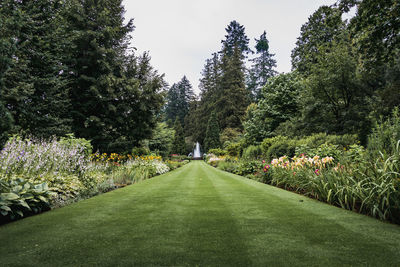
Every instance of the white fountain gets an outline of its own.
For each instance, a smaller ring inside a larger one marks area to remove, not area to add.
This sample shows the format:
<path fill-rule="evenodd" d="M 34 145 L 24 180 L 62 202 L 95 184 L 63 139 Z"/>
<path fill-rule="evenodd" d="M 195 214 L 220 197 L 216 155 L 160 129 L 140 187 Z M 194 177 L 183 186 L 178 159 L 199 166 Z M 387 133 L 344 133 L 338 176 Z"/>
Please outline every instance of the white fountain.
<path fill-rule="evenodd" d="M 193 158 L 196 159 L 201 159 L 200 145 L 198 141 L 196 144 L 196 145 L 195 149 L 193 153 Z"/>

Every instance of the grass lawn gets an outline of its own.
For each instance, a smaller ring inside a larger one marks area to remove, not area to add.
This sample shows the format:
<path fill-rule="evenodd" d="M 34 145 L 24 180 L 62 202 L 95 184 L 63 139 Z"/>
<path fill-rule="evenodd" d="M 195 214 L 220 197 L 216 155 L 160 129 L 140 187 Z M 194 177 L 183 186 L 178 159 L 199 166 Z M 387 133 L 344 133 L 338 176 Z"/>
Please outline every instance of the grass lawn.
<path fill-rule="evenodd" d="M 49 266 L 114 265 L 213 266 L 273 266 L 277 265 L 316 266 L 341 266 L 345 265 L 400 266 L 400 227 L 335 207 L 289 192 L 217 170 L 200 161 L 196 161 L 167 174 L 58 209 L 12 223 L 0 227 L 0 266 Z"/>

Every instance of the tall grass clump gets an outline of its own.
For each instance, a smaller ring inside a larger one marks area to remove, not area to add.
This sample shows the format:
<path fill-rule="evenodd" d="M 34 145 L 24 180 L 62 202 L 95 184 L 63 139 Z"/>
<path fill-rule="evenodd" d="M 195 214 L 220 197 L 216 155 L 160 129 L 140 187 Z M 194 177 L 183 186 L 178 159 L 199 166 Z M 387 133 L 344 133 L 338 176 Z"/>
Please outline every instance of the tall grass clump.
<path fill-rule="evenodd" d="M 119 168 L 112 174 L 114 182 L 118 185 L 125 185 L 139 182 L 150 178 L 157 175 L 163 174 L 169 171 L 170 169 L 167 164 L 158 159 L 149 159 L 135 158 L 137 159 L 127 161 L 124 165 Z"/>

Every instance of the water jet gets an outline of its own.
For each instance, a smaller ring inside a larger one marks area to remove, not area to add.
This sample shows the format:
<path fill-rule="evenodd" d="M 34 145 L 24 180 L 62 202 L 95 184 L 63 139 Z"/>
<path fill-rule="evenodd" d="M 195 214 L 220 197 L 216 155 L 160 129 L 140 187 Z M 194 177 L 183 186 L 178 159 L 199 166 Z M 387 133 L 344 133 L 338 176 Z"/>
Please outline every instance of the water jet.
<path fill-rule="evenodd" d="M 199 141 L 198 143 L 197 141 L 196 146 L 193 152 L 193 159 L 196 160 L 200 160 L 202 159 L 201 154 Z"/>

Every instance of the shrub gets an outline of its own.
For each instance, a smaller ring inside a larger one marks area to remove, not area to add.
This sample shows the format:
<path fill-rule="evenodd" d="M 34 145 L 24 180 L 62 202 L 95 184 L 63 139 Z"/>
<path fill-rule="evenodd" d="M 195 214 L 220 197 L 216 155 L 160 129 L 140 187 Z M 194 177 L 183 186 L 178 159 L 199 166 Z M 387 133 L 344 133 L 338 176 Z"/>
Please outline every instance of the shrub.
<path fill-rule="evenodd" d="M 237 142 L 239 139 L 242 133 L 241 133 L 240 129 L 234 128 L 226 128 L 221 132 L 220 137 L 220 142 L 225 146 L 226 143 Z"/>
<path fill-rule="evenodd" d="M 245 159 L 256 159 L 261 158 L 262 154 L 262 151 L 261 146 L 257 145 L 259 146 L 254 145 L 250 145 L 250 146 L 245 149 L 244 149 L 242 157 Z"/>
<path fill-rule="evenodd" d="M 90 141 L 83 138 L 77 138 L 73 135 L 75 134 L 67 134 L 66 137 L 61 137 L 59 142 L 60 144 L 72 149 L 75 148 L 81 149 L 81 150 L 86 156 L 90 156 L 88 155 L 92 154 L 93 148 Z"/>
<path fill-rule="evenodd" d="M 286 155 L 292 158 L 295 154 L 296 148 L 296 141 L 292 140 L 288 140 L 282 141 L 284 140 L 277 142 L 276 142 L 272 145 L 269 148 L 266 154 L 266 158 L 269 160 L 276 157 L 280 157 Z"/>
<path fill-rule="evenodd" d="M 142 147 L 134 147 L 132 150 L 132 155 L 137 156 L 143 156 L 148 155 L 150 154 L 150 150 L 146 147 L 140 146 Z"/>
<path fill-rule="evenodd" d="M 356 137 L 356 135 L 348 135 L 350 134 L 342 135 L 327 135 L 324 133 L 318 133 L 298 140 L 295 155 L 305 154 L 311 156 L 317 155 L 324 156 L 333 156 L 336 158 L 340 157 L 343 151 L 349 149 L 351 145 L 358 144 L 359 142 Z"/>
<path fill-rule="evenodd" d="M 311 148 L 306 145 L 304 145 L 296 146 L 295 153 L 295 155 L 299 155 L 304 154 L 312 157 L 316 155 L 323 156 L 321 157 L 331 156 L 337 159 L 338 158 L 342 155 L 344 151 L 341 148 L 340 150 L 338 145 L 327 144 L 325 143 L 316 148 Z"/>
<path fill-rule="evenodd" d="M 235 143 L 231 143 L 224 149 L 227 151 L 227 155 L 231 156 L 232 157 L 239 157 L 241 155 L 242 149 L 242 144 L 239 142 Z"/>
<path fill-rule="evenodd" d="M 178 169 L 177 168 L 181 167 L 186 164 L 189 163 L 189 160 L 177 161 L 168 160 L 164 163 L 170 168 L 170 170 Z"/>
<path fill-rule="evenodd" d="M 208 152 L 208 153 L 213 154 L 217 156 L 222 156 L 227 154 L 227 151 L 219 148 L 213 148 L 215 149 L 210 149 Z"/>
<path fill-rule="evenodd" d="M 392 155 L 396 149 L 397 144 L 400 139 L 400 118 L 399 109 L 395 108 L 393 111 L 392 116 L 385 121 L 381 120 L 380 122 L 376 124 L 370 135 L 368 139 L 368 145 L 367 147 L 370 154 L 375 157 L 380 156 L 380 152 L 386 155 Z"/>
<path fill-rule="evenodd" d="M 214 167 L 217 167 L 219 163 L 219 162 L 224 161 L 225 161 L 225 157 L 219 157 L 213 154 L 207 154 L 206 161 L 209 164 Z"/>
<path fill-rule="evenodd" d="M 236 170 L 235 169 L 236 174 L 243 176 L 251 174 L 253 175 L 257 173 L 261 173 L 263 165 L 262 164 L 259 160 L 253 160 L 251 161 L 244 161 L 240 163 L 239 164 Z"/>
<path fill-rule="evenodd" d="M 237 168 L 238 164 L 236 162 L 228 161 L 219 161 L 217 168 L 227 172 L 236 173 Z"/>
<path fill-rule="evenodd" d="M 266 156 L 269 148 L 274 144 L 278 142 L 282 142 L 290 140 L 288 139 L 290 138 L 283 136 L 275 136 L 277 137 L 273 137 L 264 139 L 262 143 L 261 144 L 261 151 L 264 156 Z"/>
<path fill-rule="evenodd" d="M 328 135 L 327 138 L 326 143 L 328 144 L 337 145 L 338 147 L 338 149 L 348 149 L 351 145 L 358 144 L 360 143 L 357 137 L 357 135 L 347 134 L 343 134 L 345 135 Z"/>
<path fill-rule="evenodd" d="M 3 217 L 0 217 L 0 222 L 11 220 L 30 214 L 39 213 L 40 211 L 50 209 L 49 200 L 51 193 L 45 183 L 40 184 L 38 183 L 35 184 L 21 178 L 10 180 L 0 179 L 0 212 Z"/>

